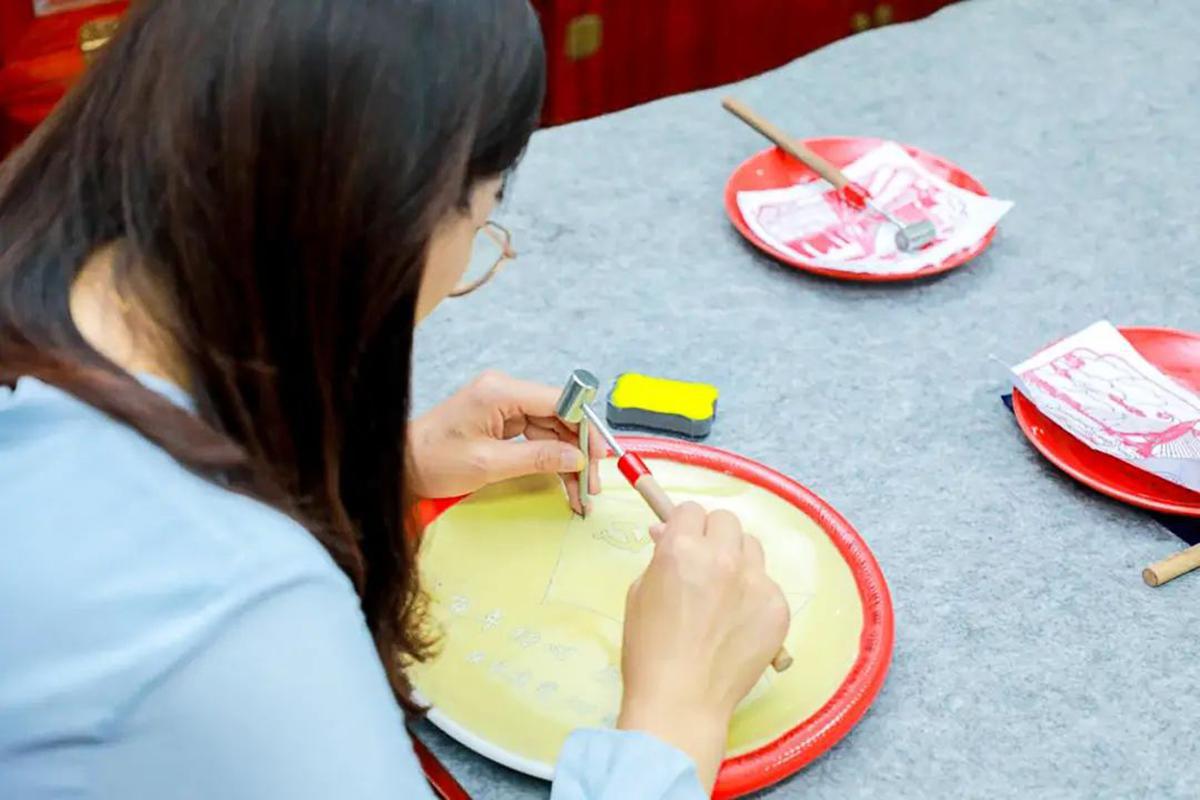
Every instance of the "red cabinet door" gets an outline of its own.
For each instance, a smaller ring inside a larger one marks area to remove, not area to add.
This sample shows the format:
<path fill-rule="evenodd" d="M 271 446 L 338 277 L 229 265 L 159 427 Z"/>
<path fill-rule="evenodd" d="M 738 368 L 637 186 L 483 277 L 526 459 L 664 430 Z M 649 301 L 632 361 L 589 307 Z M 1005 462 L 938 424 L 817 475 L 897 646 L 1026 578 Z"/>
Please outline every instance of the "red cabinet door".
<path fill-rule="evenodd" d="M 715 70 L 708 76 L 711 86 L 739 80 L 783 65 L 848 34 L 848 0 L 741 0 L 737 2 L 716 2 L 712 18 L 715 29 L 716 49 Z"/>
<path fill-rule="evenodd" d="M 945 6 L 958 0 L 850 0 L 850 31 L 859 32 L 870 27 L 878 27 L 896 22 L 905 22 L 922 18 Z"/>
<path fill-rule="evenodd" d="M 652 0 L 532 0 L 541 20 L 548 58 L 547 100 L 543 120 L 550 125 L 586 118 L 669 95 L 737 81 L 782 65 L 821 46 L 868 27 L 919 18 L 953 0 Z M 120 13 L 128 5 L 125 0 L 34 19 L 31 0 L 0 0 L 0 155 L 42 120 L 85 66 L 77 43 L 79 26 L 92 18 Z"/>
<path fill-rule="evenodd" d="M 738 80 L 778 66 L 849 33 L 850 0 L 657 0 L 653 4 L 640 0 L 534 0 L 541 17 L 549 61 L 549 79 L 545 121 L 552 124 L 592 116 L 669 95 Z"/>
<path fill-rule="evenodd" d="M 121 0 L 41 17 L 34 17 L 32 0 L 0 0 L 0 157 L 27 135 L 50 111 L 86 67 L 79 46 L 79 28 L 93 18 L 121 14 L 129 4 Z"/>

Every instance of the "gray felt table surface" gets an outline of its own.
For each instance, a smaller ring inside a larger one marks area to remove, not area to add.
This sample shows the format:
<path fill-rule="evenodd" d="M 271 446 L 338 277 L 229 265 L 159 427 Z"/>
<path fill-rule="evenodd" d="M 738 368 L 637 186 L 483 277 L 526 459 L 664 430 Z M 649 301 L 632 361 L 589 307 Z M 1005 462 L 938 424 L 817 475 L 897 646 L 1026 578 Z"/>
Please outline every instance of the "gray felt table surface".
<path fill-rule="evenodd" d="M 486 367 L 557 385 L 575 367 L 587 366 L 605 379 L 630 370 L 715 383 L 723 394 L 711 444 L 745 454 L 797 478 L 847 515 L 877 555 L 894 595 L 897 643 L 888 681 L 869 714 L 832 752 L 763 796 L 816 798 L 1200 797 L 1200 645 L 1200 575 L 1154 590 L 1142 585 L 1139 569 L 1182 545 L 1148 516 L 1083 489 L 1040 460 L 999 403 L 1007 378 L 992 356 L 1013 362 L 1096 320 L 1200 329 L 1200 207 L 1200 15 L 1189 0 L 968 0 L 923 21 L 856 36 L 735 87 L 738 95 L 797 135 L 860 134 L 893 138 L 948 157 L 972 171 L 996 196 L 1017 201 L 991 249 L 969 266 L 925 283 L 869 287 L 818 279 L 780 266 L 743 243 L 723 214 L 722 189 L 731 169 L 765 143 L 721 109 L 716 89 L 537 134 L 501 216 L 514 230 L 521 258 L 477 296 L 446 304 L 418 335 L 416 406 L 425 408 Z M 475 797 L 543 797 L 548 785 L 508 772 L 425 727 L 423 737 Z"/>

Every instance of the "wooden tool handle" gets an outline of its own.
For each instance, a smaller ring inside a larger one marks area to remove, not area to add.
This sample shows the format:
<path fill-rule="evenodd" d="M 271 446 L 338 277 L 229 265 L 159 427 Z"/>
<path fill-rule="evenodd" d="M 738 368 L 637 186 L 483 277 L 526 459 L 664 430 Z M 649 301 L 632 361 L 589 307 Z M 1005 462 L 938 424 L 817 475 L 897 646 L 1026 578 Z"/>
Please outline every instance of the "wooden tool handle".
<path fill-rule="evenodd" d="M 1148 567 L 1144 569 L 1142 575 L 1146 584 L 1152 587 L 1156 587 L 1168 582 L 1181 575 L 1200 567 L 1200 545 L 1194 545 Z"/>
<path fill-rule="evenodd" d="M 723 107 L 786 152 L 808 166 L 839 190 L 843 189 L 850 182 L 841 170 L 797 140 L 789 136 L 781 129 L 759 115 L 738 99 L 731 97 L 727 97 L 722 100 Z"/>
<path fill-rule="evenodd" d="M 662 522 L 666 522 L 675 506 L 661 486 L 651 474 L 647 473 L 640 476 L 634 484 L 635 488 Z M 793 658 L 785 647 L 781 647 L 770 665 L 778 672 L 783 672 L 793 664 Z"/>
<path fill-rule="evenodd" d="M 651 474 L 647 473 L 639 477 L 633 486 L 646 501 L 661 522 L 666 522 L 675 507 L 669 497 Z"/>

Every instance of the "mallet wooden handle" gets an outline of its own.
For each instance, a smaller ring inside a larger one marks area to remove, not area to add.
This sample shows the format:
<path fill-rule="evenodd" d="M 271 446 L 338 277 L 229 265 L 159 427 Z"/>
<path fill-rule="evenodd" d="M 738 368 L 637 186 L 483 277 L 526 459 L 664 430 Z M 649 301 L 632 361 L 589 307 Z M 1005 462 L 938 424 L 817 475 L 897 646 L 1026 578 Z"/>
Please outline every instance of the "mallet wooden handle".
<path fill-rule="evenodd" d="M 740 100 L 732 97 L 727 97 L 722 100 L 723 107 L 780 148 L 808 166 L 839 190 L 847 186 L 850 182 L 843 172 L 831 163 L 752 110 Z"/>
<path fill-rule="evenodd" d="M 1200 545 L 1194 545 L 1167 558 L 1151 565 L 1144 569 L 1142 575 L 1146 584 L 1152 587 L 1156 587 L 1168 582 L 1181 575 L 1200 567 Z"/>
<path fill-rule="evenodd" d="M 673 503 L 641 459 L 635 454 L 626 452 L 618 461 L 618 466 L 622 473 L 639 494 L 644 498 L 661 522 L 666 522 L 675 507 Z M 783 672 L 795 662 L 785 647 L 781 647 L 770 664 L 778 672 Z"/>

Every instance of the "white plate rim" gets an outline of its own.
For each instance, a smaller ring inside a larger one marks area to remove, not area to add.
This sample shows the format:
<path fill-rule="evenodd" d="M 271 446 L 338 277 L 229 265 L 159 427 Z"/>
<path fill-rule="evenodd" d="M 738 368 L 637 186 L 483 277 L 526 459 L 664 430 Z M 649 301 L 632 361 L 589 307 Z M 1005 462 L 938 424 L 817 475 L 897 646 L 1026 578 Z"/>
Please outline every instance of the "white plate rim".
<path fill-rule="evenodd" d="M 473 732 L 430 704 L 415 691 L 413 698 L 421 705 L 429 708 L 426 718 L 437 728 L 458 743 L 489 760 L 524 774 L 547 781 L 552 781 L 554 776 L 554 765 L 520 756 Z"/>

